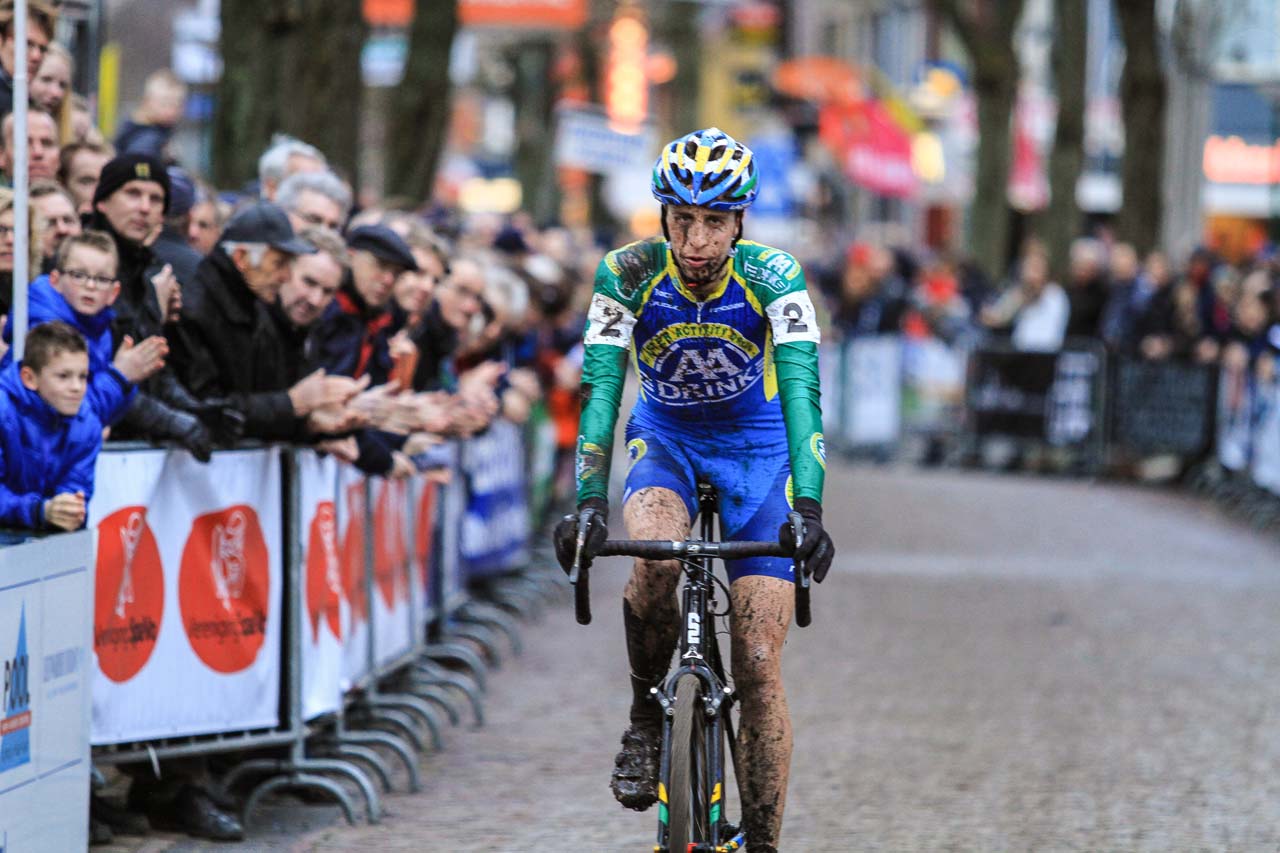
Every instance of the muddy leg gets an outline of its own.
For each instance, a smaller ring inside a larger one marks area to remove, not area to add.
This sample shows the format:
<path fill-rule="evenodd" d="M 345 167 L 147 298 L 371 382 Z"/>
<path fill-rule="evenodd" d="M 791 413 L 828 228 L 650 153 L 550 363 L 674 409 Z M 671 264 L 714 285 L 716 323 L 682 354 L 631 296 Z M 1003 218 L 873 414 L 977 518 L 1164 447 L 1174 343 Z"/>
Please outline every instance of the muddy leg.
<path fill-rule="evenodd" d="M 745 576 L 732 583 L 732 671 L 740 702 L 739 757 L 739 780 L 748 853 L 771 853 L 776 850 L 783 818 L 792 749 L 792 730 L 781 675 L 782 648 L 795 605 L 791 582 L 766 576 Z"/>

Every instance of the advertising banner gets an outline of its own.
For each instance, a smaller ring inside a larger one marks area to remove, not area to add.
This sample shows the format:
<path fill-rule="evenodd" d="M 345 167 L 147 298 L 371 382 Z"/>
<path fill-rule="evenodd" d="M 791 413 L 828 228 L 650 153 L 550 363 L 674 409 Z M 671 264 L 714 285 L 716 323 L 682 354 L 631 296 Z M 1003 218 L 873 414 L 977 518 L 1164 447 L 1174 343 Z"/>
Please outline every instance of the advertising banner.
<path fill-rule="evenodd" d="M 1258 485 L 1280 496 L 1280 383 L 1274 380 L 1259 387 L 1255 409 L 1252 470 L 1252 477 Z"/>
<path fill-rule="evenodd" d="M 413 557 L 412 561 L 413 573 L 411 588 L 414 618 L 413 636 L 415 642 L 424 640 L 427 627 L 434 615 L 431 585 L 435 576 L 438 500 L 439 488 L 436 483 L 416 476 L 411 482 L 411 504 L 414 509 L 409 521 L 412 526 Z"/>
<path fill-rule="evenodd" d="M 462 523 L 459 547 L 466 577 L 504 572 L 527 562 L 530 531 L 525 484 L 524 448 L 520 428 L 509 422 L 499 419 L 484 433 L 466 442 L 462 452 L 462 471 L 467 487 L 467 504 Z"/>
<path fill-rule="evenodd" d="M 898 442 L 901 425 L 902 345 L 897 336 L 854 337 L 842 346 L 841 423 L 843 443 L 850 447 L 884 446 Z"/>
<path fill-rule="evenodd" d="M 0 686 L 0 849 L 6 853 L 40 853 L 52 850 L 85 850 L 88 841 L 89 743 L 90 632 L 92 621 L 94 532 L 88 531 L 59 535 L 0 549 L 0 653 L 4 676 Z"/>
<path fill-rule="evenodd" d="M 343 643 L 350 631 L 350 611 L 345 597 L 339 547 L 340 539 L 336 504 L 338 464 L 333 457 L 322 457 L 310 449 L 295 452 L 298 481 L 298 504 L 300 512 L 299 546 L 302 557 L 301 585 L 304 618 L 297 627 L 301 666 L 303 717 L 308 720 L 340 709 L 342 688 Z"/>
<path fill-rule="evenodd" d="M 413 645 L 410 598 L 410 566 L 407 525 L 409 518 L 408 484 L 404 481 L 374 478 L 369 481 L 374 503 L 373 529 L 374 541 L 374 594 L 371 601 L 375 663 L 380 666 L 405 654 Z"/>
<path fill-rule="evenodd" d="M 279 450 L 267 449 L 223 452 L 204 465 L 183 452 L 167 452 L 158 480 L 150 481 L 148 464 L 112 461 L 112 452 L 100 456 L 96 491 L 90 509 L 90 523 L 99 533 L 95 606 L 95 647 L 101 647 L 93 693 L 93 743 L 113 743 L 277 726 L 281 667 L 282 518 Z M 141 481 L 107 473 L 116 465 L 138 467 Z M 152 484 L 151 495 L 142 503 L 141 489 Z"/>
<path fill-rule="evenodd" d="M 1167 452 L 1197 456 L 1207 448 L 1212 439 L 1215 376 L 1212 367 L 1160 361 L 1154 362 L 1125 358 L 1117 364 L 1115 375 L 1115 395 L 1116 405 L 1113 436 L 1116 442 L 1141 452 Z"/>
<path fill-rule="evenodd" d="M 369 672 L 369 650 L 370 636 L 368 612 L 369 603 L 366 586 L 367 485 L 365 476 L 352 465 L 340 464 L 338 470 L 338 483 L 336 515 L 340 541 L 340 557 L 342 585 L 349 612 L 349 622 L 345 623 L 341 672 L 341 686 L 344 693 Z"/>
<path fill-rule="evenodd" d="M 1251 445 L 1254 389 L 1252 379 L 1246 369 L 1224 366 L 1220 374 L 1218 394 L 1217 449 L 1219 462 L 1225 468 L 1232 471 L 1242 471 L 1248 468 L 1251 452 Z"/>

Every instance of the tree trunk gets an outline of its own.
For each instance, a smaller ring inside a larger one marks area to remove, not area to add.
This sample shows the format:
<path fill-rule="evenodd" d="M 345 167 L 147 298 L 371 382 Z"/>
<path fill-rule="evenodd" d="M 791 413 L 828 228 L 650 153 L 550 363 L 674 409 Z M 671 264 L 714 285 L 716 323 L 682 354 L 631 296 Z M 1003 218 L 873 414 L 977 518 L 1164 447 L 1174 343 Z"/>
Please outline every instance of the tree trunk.
<path fill-rule="evenodd" d="M 1125 140 L 1125 153 L 1121 164 L 1123 201 L 1117 220 L 1117 232 L 1120 239 L 1132 243 L 1141 254 L 1155 248 L 1160 235 L 1163 209 L 1162 178 L 1165 142 L 1164 138 L 1167 88 L 1158 48 L 1154 0 L 1117 0 L 1116 7 L 1126 47 L 1126 59 L 1120 82 Z"/>
<path fill-rule="evenodd" d="M 357 151 L 356 136 L 362 84 L 360 54 L 365 32 L 359 0 L 222 0 L 220 48 L 225 68 L 216 90 L 217 104 L 213 133 L 213 179 L 218 186 L 237 187 L 256 176 L 257 160 L 276 132 L 288 132 L 319 148 L 338 169 L 354 177 Z"/>
<path fill-rule="evenodd" d="M 1009 259 L 1009 234 L 1010 218 L 1007 193 L 1011 147 L 1011 121 L 1020 69 L 1013 44 L 1013 32 L 1022 13 L 1023 0 L 930 0 L 935 13 L 949 24 L 966 48 L 973 68 L 973 82 L 978 114 L 978 144 L 975 193 L 970 212 L 968 249 L 973 261 L 995 280 L 1003 276 Z"/>
<path fill-rule="evenodd" d="M 554 92 L 549 78 L 554 49 L 551 43 L 542 40 L 524 43 L 515 48 L 513 62 L 516 72 L 516 137 L 515 170 L 522 186 L 525 209 L 539 222 L 548 222 L 554 219 L 558 210 L 553 146 L 555 137 L 550 130 L 554 125 Z"/>
<path fill-rule="evenodd" d="M 406 196 L 425 201 L 431 197 L 438 163 L 447 136 L 451 91 L 449 63 L 453 40 L 458 27 L 457 4 L 452 0 L 418 0 L 409 36 L 408 52 L 403 78 L 392 95 L 386 151 L 387 161 L 387 191 L 389 195 Z"/>
<path fill-rule="evenodd" d="M 305 12 L 290 30 L 284 45 L 278 50 L 280 79 L 287 81 L 285 95 L 279 105 L 280 129 L 319 148 L 335 169 L 355 185 L 358 177 L 358 137 L 363 89 L 361 53 L 367 35 L 360 0 L 303 0 Z"/>
<path fill-rule="evenodd" d="M 1049 164 L 1051 199 L 1044 220 L 1044 236 L 1049 246 L 1052 275 L 1059 281 L 1066 281 L 1070 245 L 1078 232 L 1081 217 L 1076 198 L 1076 190 L 1084 160 L 1087 35 L 1087 0 L 1057 0 L 1055 7 L 1055 35 L 1053 45 L 1053 66 L 1058 106 L 1054 145 Z"/>

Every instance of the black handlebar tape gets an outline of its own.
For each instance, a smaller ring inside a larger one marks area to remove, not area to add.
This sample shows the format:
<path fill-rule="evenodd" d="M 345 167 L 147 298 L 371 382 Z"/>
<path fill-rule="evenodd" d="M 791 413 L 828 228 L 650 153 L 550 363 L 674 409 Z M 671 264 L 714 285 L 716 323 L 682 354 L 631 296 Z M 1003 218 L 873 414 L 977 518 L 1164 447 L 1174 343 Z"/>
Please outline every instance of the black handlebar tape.
<path fill-rule="evenodd" d="M 808 576 L 803 570 L 803 566 L 798 566 L 795 584 L 795 618 L 798 627 L 806 627 L 811 624 L 812 619 L 810 597 L 810 586 Z"/>
<path fill-rule="evenodd" d="M 687 558 L 706 555 L 723 559 L 737 559 L 761 556 L 787 557 L 791 554 L 777 542 L 754 541 L 740 542 L 689 543 L 654 540 L 610 540 L 605 542 L 598 552 L 597 556 L 629 556 L 647 559 L 673 559 L 679 557 Z"/>
<path fill-rule="evenodd" d="M 590 624 L 592 617 L 590 607 L 589 580 L 589 570 L 585 565 L 579 568 L 578 578 L 574 585 L 576 621 L 582 625 Z"/>

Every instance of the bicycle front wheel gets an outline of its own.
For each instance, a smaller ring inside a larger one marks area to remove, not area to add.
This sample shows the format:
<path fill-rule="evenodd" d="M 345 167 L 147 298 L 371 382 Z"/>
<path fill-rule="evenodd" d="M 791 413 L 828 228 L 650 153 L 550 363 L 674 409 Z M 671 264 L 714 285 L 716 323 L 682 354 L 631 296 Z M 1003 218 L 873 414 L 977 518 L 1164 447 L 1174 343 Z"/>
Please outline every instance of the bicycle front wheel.
<path fill-rule="evenodd" d="M 667 792 L 669 801 L 667 805 L 668 840 L 667 849 L 670 853 L 686 853 L 690 844 L 710 841 L 710 823 L 708 797 L 708 780 L 711 774 L 708 760 L 706 736 L 705 690 L 702 680 L 694 674 L 684 674 L 677 683 L 674 715 L 670 744 L 670 768 Z"/>

